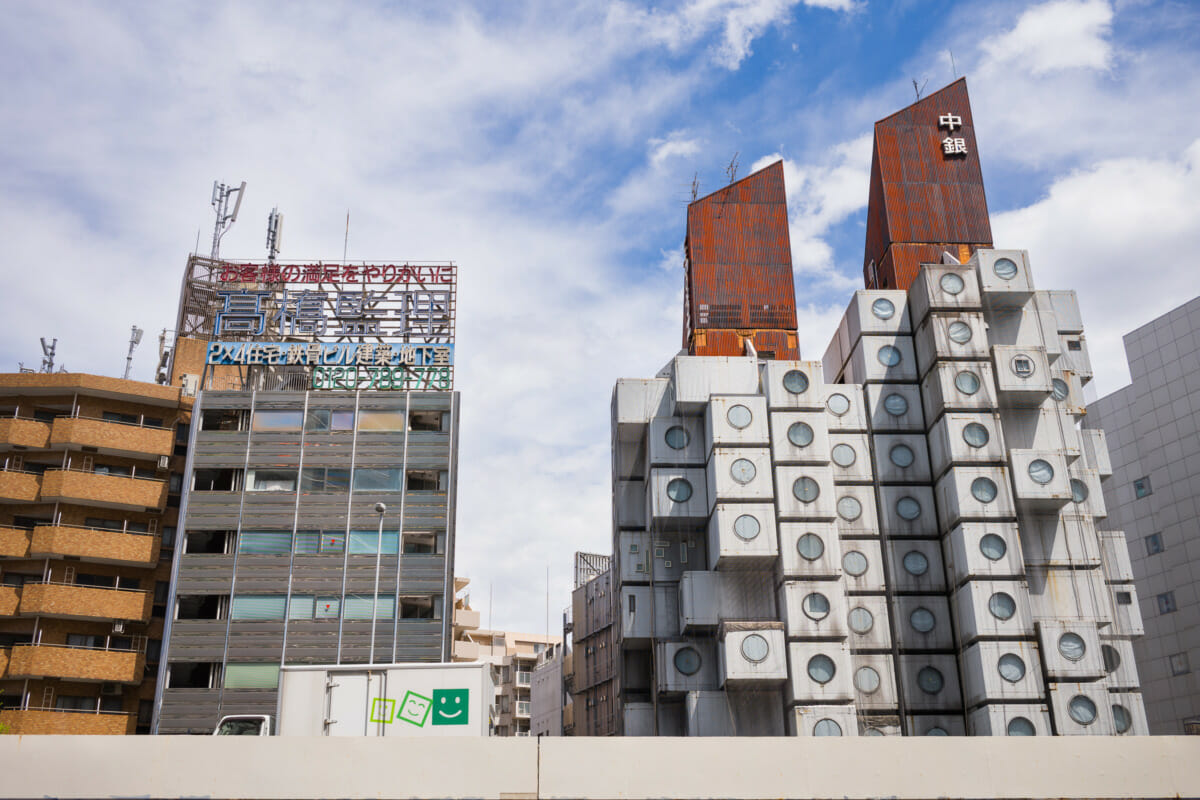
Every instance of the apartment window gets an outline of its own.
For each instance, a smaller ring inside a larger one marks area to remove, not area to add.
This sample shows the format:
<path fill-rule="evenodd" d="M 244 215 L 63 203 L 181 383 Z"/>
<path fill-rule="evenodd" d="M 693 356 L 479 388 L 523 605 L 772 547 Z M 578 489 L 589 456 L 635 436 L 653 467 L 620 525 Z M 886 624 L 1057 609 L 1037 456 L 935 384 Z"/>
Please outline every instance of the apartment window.
<path fill-rule="evenodd" d="M 96 474 L 100 474 L 127 477 L 133 476 L 133 468 L 125 465 L 101 464 L 95 464 L 92 471 Z"/>
<path fill-rule="evenodd" d="M 413 532 L 406 532 L 401 535 L 402 543 L 402 552 L 407 555 L 426 554 L 436 554 L 440 552 L 441 538 L 436 533 Z"/>
<path fill-rule="evenodd" d="M 187 531 L 185 538 L 185 554 L 226 554 L 231 552 L 229 545 L 233 537 L 234 531 Z"/>
<path fill-rule="evenodd" d="M 1118 605 L 1125 606 L 1132 605 L 1132 592 L 1118 591 L 1115 594 L 1115 598 Z"/>
<path fill-rule="evenodd" d="M 392 492 L 401 490 L 401 470 L 384 468 L 356 468 L 354 472 L 353 485 L 355 492 Z"/>
<path fill-rule="evenodd" d="M 95 649 L 104 649 L 106 644 L 104 635 L 80 634 L 68 634 L 66 638 L 66 645 L 69 647 Z"/>
<path fill-rule="evenodd" d="M 1165 614 L 1175 612 L 1177 608 L 1173 591 L 1168 591 L 1157 596 L 1158 609 L 1160 614 Z"/>
<path fill-rule="evenodd" d="M 350 431 L 354 429 L 354 412 L 350 410 L 312 409 L 307 412 L 305 419 L 305 430 L 309 432 L 325 432 Z"/>
<path fill-rule="evenodd" d="M 1169 656 L 1169 663 L 1172 675 L 1177 676 L 1190 673 L 1190 665 L 1188 656 L 1186 652 L 1182 652 Z"/>
<path fill-rule="evenodd" d="M 440 411 L 414 411 L 410 416 L 410 421 L 409 428 L 413 431 L 424 431 L 435 432 L 442 431 L 446 415 Z"/>
<path fill-rule="evenodd" d="M 1134 481 L 1133 486 L 1136 499 L 1141 499 L 1153 493 L 1149 477 L 1145 476 Z"/>
<path fill-rule="evenodd" d="M 168 549 L 174 549 L 177 530 L 176 526 L 164 526 L 162 530 L 162 547 Z"/>
<path fill-rule="evenodd" d="M 117 579 L 113 576 L 109 576 L 81 573 L 76 575 L 74 585 L 102 588 L 116 588 Z"/>
<path fill-rule="evenodd" d="M 247 595 L 233 597 L 230 608 L 230 619 L 245 621 L 280 620 L 285 617 L 286 601 L 286 595 L 269 595 L 263 596 Z"/>
<path fill-rule="evenodd" d="M 201 419 L 201 431 L 237 431 L 242 429 L 243 412 L 239 410 L 204 410 Z M 177 430 L 177 441 L 185 442 L 187 438 L 186 427 L 181 424 Z"/>
<path fill-rule="evenodd" d="M 337 619 L 340 614 L 340 598 L 336 597 L 315 597 L 314 619 Z"/>
<path fill-rule="evenodd" d="M 167 688 L 185 688 L 202 689 L 215 688 L 217 683 L 216 678 L 219 672 L 220 665 L 216 663 L 204 662 L 195 663 L 189 662 L 177 662 L 169 665 Z"/>
<path fill-rule="evenodd" d="M 438 604 L 433 596 L 425 596 L 406 596 L 400 598 L 399 607 L 401 619 L 440 619 Z"/>
<path fill-rule="evenodd" d="M 102 413 L 102 420 L 104 421 L 132 425 L 137 425 L 141 422 L 138 415 L 127 414 L 116 412 L 106 411 Z"/>
<path fill-rule="evenodd" d="M 169 581 L 156 581 L 154 590 L 153 601 L 154 604 L 161 604 L 166 603 L 169 597 Z"/>
<path fill-rule="evenodd" d="M 379 530 L 352 530 L 349 535 L 348 544 L 350 555 L 375 555 L 377 551 L 387 555 L 397 554 L 399 545 L 399 533 L 395 531 L 383 531 L 381 539 Z"/>
<path fill-rule="evenodd" d="M 179 596 L 176 607 L 176 620 L 217 620 L 223 618 L 222 610 L 227 604 L 227 597 L 220 595 L 195 595 L 191 596 Z"/>
<path fill-rule="evenodd" d="M 341 468 L 307 467 L 302 470 L 301 477 L 301 492 L 348 492 L 350 485 L 350 470 Z"/>
<path fill-rule="evenodd" d="M 447 472 L 432 470 L 409 470 L 407 474 L 407 491 L 445 491 L 447 480 Z"/>
<path fill-rule="evenodd" d="M 177 493 L 181 491 L 182 483 L 182 475 L 178 473 L 174 473 L 169 476 L 169 492 L 173 493 Z"/>
<path fill-rule="evenodd" d="M 1200 718 L 1191 718 L 1183 720 L 1183 731 L 1184 735 L 1200 735 Z"/>
<path fill-rule="evenodd" d="M 1073 351 L 1081 351 L 1081 341 L 1076 339 L 1067 340 L 1067 344 L 1068 350 Z"/>
<path fill-rule="evenodd" d="M 228 689 L 277 689 L 279 681 L 279 664 L 227 664 L 225 670 L 224 687 Z"/>
<path fill-rule="evenodd" d="M 373 608 L 377 620 L 391 620 L 395 612 L 395 595 L 388 594 L 375 596 L 363 594 L 360 595 L 349 595 L 345 596 L 343 615 L 345 619 L 371 619 Z"/>
<path fill-rule="evenodd" d="M 240 470 L 229 468 L 223 469 L 195 469 L 193 480 L 193 491 L 236 491 Z"/>
<path fill-rule="evenodd" d="M 1013 372 L 1019 377 L 1031 377 L 1034 373 L 1034 363 L 1029 357 L 1020 355 L 1013 358 L 1011 364 Z"/>
<path fill-rule="evenodd" d="M 55 709 L 59 710 L 80 711 L 93 711 L 97 710 L 97 697 L 65 695 L 58 695 L 55 699 Z"/>
<path fill-rule="evenodd" d="M 301 429 L 304 413 L 300 410 L 256 410 L 253 415 L 252 430 L 256 432 L 297 432 Z"/>
<path fill-rule="evenodd" d="M 1161 532 L 1156 532 L 1144 537 L 1147 555 L 1154 555 L 1163 552 L 1164 548 Z"/>
<path fill-rule="evenodd" d="M 306 555 L 332 553 L 342 553 L 345 548 L 345 534 L 341 531 L 330 531 L 308 530 L 306 531 L 297 531 L 295 541 L 295 553 Z"/>
<path fill-rule="evenodd" d="M 365 432 L 378 431 L 382 432 L 403 431 L 405 424 L 405 415 L 402 409 L 364 409 L 359 411 L 358 420 L 358 430 Z"/>
<path fill-rule="evenodd" d="M 162 647 L 162 641 L 157 639 L 151 639 L 147 641 L 146 656 L 146 661 L 150 663 L 156 663 L 160 660 Z"/>
<path fill-rule="evenodd" d="M 294 469 L 249 469 L 247 477 L 248 491 L 261 492 L 295 492 L 297 483 L 298 471 Z"/>
<path fill-rule="evenodd" d="M 273 555 L 290 553 L 291 549 L 292 537 L 290 531 L 242 531 L 238 537 L 238 552 L 255 555 Z"/>

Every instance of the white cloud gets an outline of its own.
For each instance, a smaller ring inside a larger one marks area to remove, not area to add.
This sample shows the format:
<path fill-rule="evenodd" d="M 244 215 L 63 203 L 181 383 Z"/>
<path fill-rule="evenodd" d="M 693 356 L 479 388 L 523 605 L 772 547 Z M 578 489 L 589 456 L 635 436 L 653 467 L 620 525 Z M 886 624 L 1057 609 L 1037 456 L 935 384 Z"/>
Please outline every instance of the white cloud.
<path fill-rule="evenodd" d="M 1114 12 L 1106 0 L 1054 0 L 1030 8 L 1023 12 L 1011 30 L 983 42 L 981 47 L 987 58 L 982 67 L 986 69 L 1013 68 L 1036 75 L 1042 75 L 1048 72 L 1078 68 L 1096 70 L 1108 70 L 1112 60 L 1112 46 L 1109 39 Z"/>

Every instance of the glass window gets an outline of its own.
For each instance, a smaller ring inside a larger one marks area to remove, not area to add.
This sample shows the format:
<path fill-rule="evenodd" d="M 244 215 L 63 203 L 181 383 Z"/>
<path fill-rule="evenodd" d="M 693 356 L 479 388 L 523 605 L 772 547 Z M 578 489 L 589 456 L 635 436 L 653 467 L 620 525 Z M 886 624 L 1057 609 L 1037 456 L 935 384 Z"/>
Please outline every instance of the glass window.
<path fill-rule="evenodd" d="M 908 412 L 908 402 L 903 395 L 896 393 L 891 393 L 885 397 L 883 404 L 885 411 L 889 414 L 897 417 L 902 416 Z"/>
<path fill-rule="evenodd" d="M 736 429 L 744 429 L 749 426 L 752 420 L 752 412 L 746 406 L 738 404 L 730 407 L 726 414 L 729 424 Z"/>
<path fill-rule="evenodd" d="M 787 435 L 790 442 L 798 447 L 806 447 L 811 444 L 814 438 L 814 434 L 812 428 L 807 424 L 803 422 L 795 422 L 789 426 Z"/>
<path fill-rule="evenodd" d="M 1011 683 L 1015 683 L 1023 679 L 1026 673 L 1026 669 L 1024 661 L 1017 655 L 1013 653 L 1006 653 L 999 658 L 997 667 L 1000 675 L 1003 679 Z"/>
<path fill-rule="evenodd" d="M 1068 712 L 1071 719 L 1081 725 L 1086 726 L 1091 724 L 1095 721 L 1097 714 L 1097 709 L 1095 703 L 1089 698 L 1083 695 L 1075 695 L 1068 704 Z"/>
<path fill-rule="evenodd" d="M 353 478 L 353 487 L 355 492 L 392 492 L 401 490 L 401 470 L 386 468 L 369 468 L 359 467 L 354 469 Z"/>
<path fill-rule="evenodd" d="M 856 459 L 856 453 L 853 447 L 847 444 L 842 443 L 834 446 L 831 453 L 831 457 L 835 464 L 844 468 L 853 465 Z"/>
<path fill-rule="evenodd" d="M 747 459 L 739 458 L 732 463 L 730 469 L 730 473 L 733 480 L 740 484 L 745 485 L 752 481 L 756 475 L 756 469 L 754 463 Z"/>
<path fill-rule="evenodd" d="M 837 503 L 837 513 L 843 519 L 849 521 L 857 520 L 862 515 L 862 507 L 860 502 L 854 497 L 846 496 L 839 499 Z"/>
<path fill-rule="evenodd" d="M 224 687 L 230 689 L 274 689 L 278 687 L 279 671 L 279 664 L 227 664 L 224 671 Z"/>
<path fill-rule="evenodd" d="M 312 595 L 292 595 L 288 604 L 288 619 L 312 619 L 314 615 L 315 599 Z"/>
<path fill-rule="evenodd" d="M 751 634 L 742 640 L 740 647 L 741 654 L 749 661 L 753 663 L 759 663 L 765 660 L 769 653 L 769 645 L 766 639 L 762 636 L 758 634 Z"/>
<path fill-rule="evenodd" d="M 378 530 L 351 530 L 348 539 L 348 552 L 352 555 L 360 554 L 369 555 L 373 555 L 377 553 L 379 538 Z"/>
<path fill-rule="evenodd" d="M 815 621 L 819 621 L 828 616 L 830 609 L 830 603 L 826 596 L 822 594 L 814 592 L 807 595 L 803 598 L 802 607 L 804 614 Z"/>
<path fill-rule="evenodd" d="M 967 323 L 960 321 L 952 321 L 947 329 L 948 335 L 952 342 L 959 344 L 964 344 L 970 341 L 972 337 L 972 331 L 970 327 Z"/>
<path fill-rule="evenodd" d="M 1124 706 L 1117 704 L 1112 704 L 1112 710 L 1115 730 L 1119 734 L 1125 734 L 1132 728 L 1132 717 L 1129 711 Z"/>
<path fill-rule="evenodd" d="M 1164 548 L 1161 532 L 1157 532 L 1149 535 L 1144 538 L 1147 555 L 1154 555 L 1163 552 Z"/>
<path fill-rule="evenodd" d="M 402 536 L 402 552 L 407 555 L 414 554 L 437 554 L 441 552 L 441 538 L 438 534 L 431 532 L 404 532 Z M 630 553 L 638 553 L 637 544 L 630 544 Z"/>
<path fill-rule="evenodd" d="M 878 298 L 872 304 L 871 310 L 874 316 L 882 320 L 887 320 L 893 317 L 895 313 L 895 306 L 888 298 Z"/>
<path fill-rule="evenodd" d="M 1008 722 L 1006 730 L 1008 736 L 1032 736 L 1036 735 L 1036 731 L 1035 727 L 1031 721 L 1024 717 L 1019 716 L 1013 718 Z"/>
<path fill-rule="evenodd" d="M 285 554 L 291 552 L 292 536 L 290 531 L 242 531 L 238 536 L 237 545 L 238 553 L 253 554 Z"/>
<path fill-rule="evenodd" d="M 1064 381 L 1058 378 L 1052 378 L 1052 395 L 1056 401 L 1063 401 L 1069 396 L 1070 392 L 1068 384 Z"/>
<path fill-rule="evenodd" d="M 970 446 L 974 448 L 982 448 L 990 441 L 990 435 L 986 427 L 979 423 L 973 422 L 968 424 L 964 427 L 962 435 L 965 442 Z"/>
<path fill-rule="evenodd" d="M 963 370 L 956 374 L 954 382 L 956 387 L 962 394 L 969 395 L 975 394 L 979 389 L 981 384 L 979 376 L 974 372 L 967 370 Z"/>
<path fill-rule="evenodd" d="M 984 477 L 980 477 L 973 480 L 971 487 L 971 493 L 974 498 L 980 502 L 985 504 L 993 502 L 998 494 L 998 488 L 995 482 L 988 478 Z"/>
<path fill-rule="evenodd" d="M 895 507 L 897 513 L 903 520 L 912 521 L 918 518 L 921 514 L 921 508 L 920 504 L 916 499 L 906 495 L 898 500 Z"/>
<path fill-rule="evenodd" d="M 994 261 L 993 269 L 996 275 L 1004 280 L 1010 280 L 1016 276 L 1018 271 L 1017 265 L 1011 259 L 1005 258 L 1001 258 Z"/>
<path fill-rule="evenodd" d="M 997 561 L 1004 557 L 1007 550 L 1007 546 L 1005 540 L 999 535 L 992 533 L 988 533 L 983 536 L 980 541 L 980 550 L 983 555 L 990 560 Z"/>
<path fill-rule="evenodd" d="M 854 678 L 854 684 L 857 690 L 865 694 L 872 694 L 877 691 L 881 683 L 879 674 L 876 670 L 868 666 L 860 667 L 855 673 Z"/>
<path fill-rule="evenodd" d="M 814 561 L 820 558 L 824 552 L 824 545 L 822 539 L 814 533 L 804 533 L 797 541 L 796 548 L 798 553 L 804 558 L 809 561 Z"/>
<path fill-rule="evenodd" d="M 873 614 L 867 609 L 860 606 L 851 610 L 848 616 L 848 623 L 852 631 L 861 635 L 869 632 L 873 626 Z"/>
<path fill-rule="evenodd" d="M 929 563 L 927 557 L 919 551 L 912 550 L 903 556 L 902 563 L 905 570 L 911 575 L 919 577 L 927 572 L 929 567 Z"/>
<path fill-rule="evenodd" d="M 358 430 L 363 431 L 403 431 L 405 427 L 405 412 L 400 409 L 364 409 L 359 411 L 358 420 Z"/>
<path fill-rule="evenodd" d="M 1117 591 L 1115 594 L 1115 598 L 1118 605 L 1132 605 L 1132 596 L 1131 592 Z"/>
<path fill-rule="evenodd" d="M 796 498 L 804 503 L 810 503 L 816 500 L 821 492 L 818 484 L 815 479 L 805 476 L 794 481 L 793 488 L 793 493 Z"/>
<path fill-rule="evenodd" d="M 1165 614 L 1175 612 L 1177 608 L 1173 590 L 1157 595 L 1157 602 L 1159 614 Z"/>
<path fill-rule="evenodd" d="M 828 683 L 832 680 L 836 673 L 836 666 L 831 658 L 823 654 L 818 654 L 809 659 L 807 666 L 807 672 L 810 678 L 816 682 L 823 685 Z"/>
<path fill-rule="evenodd" d="M 942 290 L 948 294 L 953 295 L 958 295 L 965 289 L 965 283 L 962 277 L 956 273 L 944 273 L 940 279 L 939 284 Z"/>
<path fill-rule="evenodd" d="M 912 465 L 915 460 L 915 455 L 912 449 L 904 444 L 895 444 L 889 451 L 889 460 L 896 466 L 902 468 L 906 468 Z"/>
<path fill-rule="evenodd" d="M 1005 621 L 1012 618 L 1015 613 L 1016 607 L 1014 598 L 1010 595 L 1004 592 L 997 592 L 991 595 L 988 605 L 990 613 L 1000 620 Z"/>
<path fill-rule="evenodd" d="M 783 385 L 786 390 L 793 394 L 800 394 L 806 391 L 809 387 L 809 380 L 806 374 L 799 370 L 790 370 L 783 376 Z"/>
<path fill-rule="evenodd" d="M 917 677 L 917 682 L 920 689 L 928 694 L 935 695 L 939 693 L 944 687 L 944 677 L 940 671 L 932 666 L 926 666 L 919 671 Z"/>
<path fill-rule="evenodd" d="M 1079 661 L 1084 657 L 1086 650 L 1086 646 L 1083 639 L 1076 633 L 1069 632 L 1064 634 L 1059 638 L 1058 647 L 1060 654 L 1067 659 L 1073 662 Z"/>
<path fill-rule="evenodd" d="M 813 736 L 827 736 L 838 737 L 842 736 L 842 728 L 835 720 L 828 718 L 823 718 L 814 725 L 813 732 Z"/>
<path fill-rule="evenodd" d="M 910 624 L 915 631 L 922 633 L 928 633 L 934 629 L 936 625 L 936 619 L 934 614 L 928 609 L 924 607 L 919 607 L 910 612 Z"/>
<path fill-rule="evenodd" d="M 1133 484 L 1135 496 L 1137 500 L 1153 494 L 1149 477 L 1145 476 L 1134 481 Z"/>
<path fill-rule="evenodd" d="M 322 596 L 316 598 L 315 609 L 315 619 L 337 619 L 340 613 L 340 598 L 331 596 Z"/>
<path fill-rule="evenodd" d="M 1046 485 L 1054 478 L 1054 470 L 1051 464 L 1042 459 L 1035 459 L 1028 465 L 1028 474 L 1033 481 L 1041 485 Z"/>
<path fill-rule="evenodd" d="M 841 416 L 846 414 L 850 408 L 850 399 L 841 393 L 833 393 L 827 400 L 826 405 L 828 410 L 836 416 Z"/>
<path fill-rule="evenodd" d="M 877 357 L 878 361 L 883 365 L 887 367 L 892 367 L 898 365 L 902 359 L 902 355 L 899 349 L 891 345 L 884 345 L 878 350 Z"/>
<path fill-rule="evenodd" d="M 681 503 L 688 501 L 692 497 L 693 490 L 690 482 L 683 478 L 676 478 L 669 481 L 666 491 L 668 497 L 674 502 Z"/>
<path fill-rule="evenodd" d="M 734 532 L 737 537 L 745 541 L 750 541 L 754 539 L 759 535 L 761 528 L 759 521 L 754 516 L 744 514 L 737 517 L 734 523 Z"/>
<path fill-rule="evenodd" d="M 252 421 L 252 430 L 258 432 L 291 432 L 300 430 L 303 414 L 301 410 L 264 410 L 255 410 Z"/>
<path fill-rule="evenodd" d="M 852 550 L 844 554 L 843 559 L 843 567 L 847 574 L 856 577 L 863 575 L 867 570 L 869 566 L 868 558 L 861 552 L 856 550 Z"/>
<path fill-rule="evenodd" d="M 392 619 L 395 606 L 395 597 L 391 595 L 379 595 L 377 606 L 373 601 L 373 596 L 368 594 L 353 594 L 345 596 L 344 611 L 344 619 L 371 619 L 373 606 L 377 608 L 375 612 L 377 620 Z"/>
<path fill-rule="evenodd" d="M 444 425 L 448 419 L 448 414 L 440 411 L 420 410 L 414 410 L 409 415 L 409 430 L 416 432 L 439 432 L 444 430 Z"/>
<path fill-rule="evenodd" d="M 690 440 L 688 432 L 682 426 L 671 426 L 665 433 L 664 438 L 666 443 L 671 449 L 680 450 L 686 448 Z"/>
<path fill-rule="evenodd" d="M 1113 646 L 1106 644 L 1102 644 L 1101 649 L 1106 674 L 1113 672 L 1119 668 L 1121 664 L 1121 658 L 1119 653 Z"/>
<path fill-rule="evenodd" d="M 1088 499 L 1089 493 L 1086 484 L 1079 480 L 1072 478 L 1070 482 L 1072 493 L 1072 498 L 1075 503 L 1083 503 Z"/>
<path fill-rule="evenodd" d="M 1174 676 L 1182 675 L 1190 672 L 1190 665 L 1188 656 L 1186 652 L 1174 654 L 1169 657 L 1169 663 L 1173 677 Z"/>
<path fill-rule="evenodd" d="M 261 596 L 244 595 L 233 597 L 230 608 L 230 620 L 274 620 L 283 619 L 285 614 L 286 595 Z"/>
<path fill-rule="evenodd" d="M 682 674 L 688 676 L 696 674 L 701 667 L 702 662 L 699 651 L 691 647 L 684 647 L 676 651 L 673 660 L 675 668 Z"/>
<path fill-rule="evenodd" d="M 295 492 L 297 484 L 297 469 L 264 469 L 249 469 L 249 491 L 286 492 Z"/>
<path fill-rule="evenodd" d="M 1019 377 L 1024 378 L 1032 376 L 1035 371 L 1034 362 L 1030 357 L 1023 355 L 1018 355 L 1013 357 L 1011 364 L 1012 372 Z"/>

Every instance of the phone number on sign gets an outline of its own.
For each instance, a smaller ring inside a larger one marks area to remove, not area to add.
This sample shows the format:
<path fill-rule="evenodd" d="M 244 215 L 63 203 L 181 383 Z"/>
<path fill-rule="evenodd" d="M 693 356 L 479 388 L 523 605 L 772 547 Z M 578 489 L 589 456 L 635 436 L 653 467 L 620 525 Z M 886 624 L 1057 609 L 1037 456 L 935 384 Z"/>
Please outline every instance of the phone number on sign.
<path fill-rule="evenodd" d="M 312 389 L 351 390 L 399 390 L 422 391 L 448 391 L 452 388 L 451 367 L 402 367 L 321 367 L 312 368 Z"/>

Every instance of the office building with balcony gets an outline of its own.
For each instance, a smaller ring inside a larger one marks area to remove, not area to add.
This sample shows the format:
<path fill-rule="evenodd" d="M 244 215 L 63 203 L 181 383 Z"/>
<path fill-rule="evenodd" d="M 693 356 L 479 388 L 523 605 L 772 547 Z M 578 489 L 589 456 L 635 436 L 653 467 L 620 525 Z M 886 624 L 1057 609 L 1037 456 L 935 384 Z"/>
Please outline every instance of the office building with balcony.
<path fill-rule="evenodd" d="M 190 401 L 176 388 L 84 374 L 0 374 L 0 572 L 0 721 L 14 734 L 128 734 L 149 732 L 176 528 Z"/>
<path fill-rule="evenodd" d="M 1120 595 L 1117 602 L 1140 605 L 1146 635 L 1133 642 L 1151 733 L 1157 735 L 1200 734 L 1200 560 L 1196 543 L 1200 538 L 1200 298 L 1195 298 L 1124 336 L 1132 383 L 1088 405 L 1085 429 L 1105 432 L 1109 444 L 1112 476 L 1102 486 L 1110 523 L 1125 530 L 1129 552 L 1128 564 L 1136 591 Z"/>

